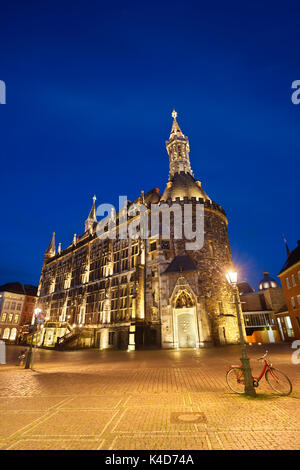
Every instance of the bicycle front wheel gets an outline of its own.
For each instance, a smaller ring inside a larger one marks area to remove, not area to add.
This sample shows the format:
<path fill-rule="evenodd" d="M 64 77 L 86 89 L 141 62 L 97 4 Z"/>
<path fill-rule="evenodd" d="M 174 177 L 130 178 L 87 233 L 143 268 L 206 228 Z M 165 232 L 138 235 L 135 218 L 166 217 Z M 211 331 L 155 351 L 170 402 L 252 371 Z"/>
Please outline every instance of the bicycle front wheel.
<path fill-rule="evenodd" d="M 268 383 L 273 390 L 277 393 L 283 396 L 285 396 L 289 395 L 292 391 L 292 384 L 289 378 L 282 372 L 276 369 L 272 368 L 271 368 L 269 369 L 268 369 L 265 376 Z"/>
<path fill-rule="evenodd" d="M 245 385 L 244 380 L 243 370 L 238 367 L 234 367 L 236 368 L 232 368 L 227 372 L 226 376 L 226 380 L 227 384 L 231 390 L 235 393 L 239 394 L 243 394 Z"/>

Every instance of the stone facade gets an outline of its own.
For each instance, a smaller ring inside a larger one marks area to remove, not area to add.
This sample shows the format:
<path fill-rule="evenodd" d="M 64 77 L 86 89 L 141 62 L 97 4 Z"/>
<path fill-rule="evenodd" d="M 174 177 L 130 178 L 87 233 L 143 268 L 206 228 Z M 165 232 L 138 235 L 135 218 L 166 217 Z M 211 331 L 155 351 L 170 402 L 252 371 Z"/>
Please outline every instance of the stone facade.
<path fill-rule="evenodd" d="M 54 234 L 45 255 L 39 287 L 39 305 L 46 314 L 48 322 L 71 329 L 77 346 L 130 349 L 150 347 L 177 348 L 236 343 L 239 339 L 237 322 L 232 289 L 225 279 L 225 273 L 232 265 L 232 261 L 227 229 L 227 219 L 223 208 L 212 201 L 203 190 L 201 183 L 194 178 L 189 159 L 189 143 L 187 137 L 183 135 L 177 122 L 175 113 L 170 137 L 166 144 L 170 160 L 169 180 L 163 194 L 156 188 L 138 197 L 134 202 L 147 208 L 149 230 L 152 222 L 152 204 L 156 204 L 163 213 L 175 203 L 182 211 L 185 204 L 191 206 L 193 227 L 195 228 L 197 208 L 204 207 L 204 244 L 201 249 L 187 250 L 187 238 L 176 239 L 175 215 L 170 218 L 170 236 L 164 233 L 152 234 L 147 240 L 130 238 L 122 239 L 99 238 L 94 197 L 93 205 L 85 225 L 85 232 L 81 237 L 74 236 L 72 244 L 64 250 L 56 250 Z M 127 224 L 141 224 L 140 214 L 128 217 Z M 120 211 L 114 215 L 117 229 L 121 226 Z M 106 235 L 111 233 L 109 222 Z"/>
<path fill-rule="evenodd" d="M 37 288 L 36 286 L 27 285 L 23 285 L 17 282 L 15 283 L 10 283 L 0 286 L 0 339 L 2 339 L 9 343 L 10 342 L 17 343 L 21 338 L 23 329 L 25 325 L 30 325 L 37 298 L 36 294 Z"/>
<path fill-rule="evenodd" d="M 286 303 L 286 308 L 285 312 L 278 312 L 278 322 L 284 339 L 288 341 L 299 340 L 300 338 L 300 242 L 299 239 L 296 248 L 290 252 L 287 246 L 287 259 L 278 276 L 280 278 Z"/>

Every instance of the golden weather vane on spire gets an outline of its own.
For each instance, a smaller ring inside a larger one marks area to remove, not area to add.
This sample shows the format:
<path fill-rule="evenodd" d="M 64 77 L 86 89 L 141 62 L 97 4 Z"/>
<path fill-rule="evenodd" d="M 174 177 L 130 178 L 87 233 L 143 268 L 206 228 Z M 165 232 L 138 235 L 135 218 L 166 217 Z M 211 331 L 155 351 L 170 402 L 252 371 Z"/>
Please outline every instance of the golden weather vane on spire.
<path fill-rule="evenodd" d="M 176 111 L 175 112 L 175 108 L 172 112 L 172 116 L 174 120 L 176 119 L 178 115 Z"/>

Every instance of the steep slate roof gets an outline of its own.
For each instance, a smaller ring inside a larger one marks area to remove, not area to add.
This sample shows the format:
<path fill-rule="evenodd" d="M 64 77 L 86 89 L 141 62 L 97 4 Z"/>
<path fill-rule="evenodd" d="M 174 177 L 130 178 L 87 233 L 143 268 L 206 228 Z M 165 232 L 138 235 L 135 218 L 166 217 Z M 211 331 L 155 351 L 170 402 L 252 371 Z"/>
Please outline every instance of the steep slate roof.
<path fill-rule="evenodd" d="M 37 288 L 36 286 L 28 285 L 24 285 L 24 288 L 21 283 L 17 282 L 11 282 L 0 286 L 0 292 L 8 292 L 26 295 L 35 296 L 37 295 Z"/>
<path fill-rule="evenodd" d="M 175 174 L 171 180 L 167 185 L 162 197 L 161 201 L 166 201 L 169 199 L 174 200 L 178 197 L 182 198 L 184 197 L 193 198 L 191 197 L 202 198 L 205 200 L 209 199 L 203 189 L 199 186 L 194 178 L 191 174 L 183 172 Z"/>
<path fill-rule="evenodd" d="M 54 254 L 56 253 L 55 238 L 55 232 L 53 232 L 51 240 L 47 248 L 46 253 L 54 253 Z"/>
<path fill-rule="evenodd" d="M 300 261 L 300 241 L 298 241 L 298 246 L 291 252 L 283 266 L 279 274 L 283 273 L 285 270 L 291 267 Z"/>
<path fill-rule="evenodd" d="M 171 140 L 174 136 L 185 137 L 181 130 L 179 125 L 176 119 L 177 115 L 176 111 L 174 115 L 173 116 L 174 110 L 172 114 L 173 120 L 173 122 L 171 130 L 169 139 Z"/>
<path fill-rule="evenodd" d="M 238 288 L 240 294 L 246 294 L 255 292 L 255 291 L 251 285 L 247 282 L 243 281 L 237 284 Z"/>
<path fill-rule="evenodd" d="M 179 272 L 196 271 L 197 269 L 192 259 L 187 255 L 184 255 L 180 256 L 176 256 L 169 265 L 165 272 L 166 273 Z"/>
<path fill-rule="evenodd" d="M 37 296 L 37 290 L 38 290 L 37 286 L 29 285 L 24 285 L 24 290 L 26 295 L 31 296 Z"/>
<path fill-rule="evenodd" d="M 97 222 L 96 211 L 95 205 L 96 197 L 97 196 L 93 196 L 93 202 L 92 207 L 89 214 L 88 219 L 88 220 L 92 220 Z"/>

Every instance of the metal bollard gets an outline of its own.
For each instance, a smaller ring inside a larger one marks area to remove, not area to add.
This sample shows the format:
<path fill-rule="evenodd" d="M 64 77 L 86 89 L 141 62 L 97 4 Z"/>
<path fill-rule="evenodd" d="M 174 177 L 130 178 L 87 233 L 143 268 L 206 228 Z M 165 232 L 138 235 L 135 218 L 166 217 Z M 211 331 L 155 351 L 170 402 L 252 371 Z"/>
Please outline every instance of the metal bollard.
<path fill-rule="evenodd" d="M 6 364 L 6 345 L 4 341 L 0 340 L 0 364 Z"/>

